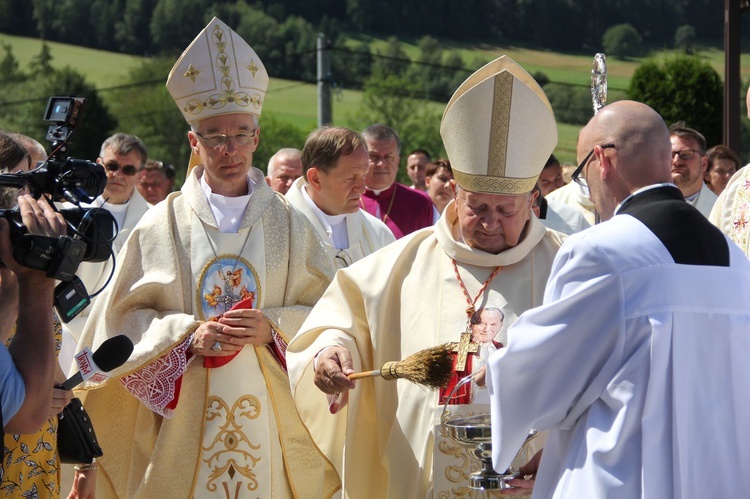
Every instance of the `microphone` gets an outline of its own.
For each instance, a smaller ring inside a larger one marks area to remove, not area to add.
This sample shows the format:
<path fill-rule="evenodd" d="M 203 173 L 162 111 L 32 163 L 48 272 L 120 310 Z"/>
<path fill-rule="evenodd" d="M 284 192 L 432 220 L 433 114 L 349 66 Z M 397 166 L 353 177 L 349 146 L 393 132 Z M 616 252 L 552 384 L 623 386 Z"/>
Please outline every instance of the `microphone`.
<path fill-rule="evenodd" d="M 70 390 L 83 382 L 89 379 L 100 382 L 106 380 L 107 376 L 103 374 L 112 370 L 124 364 L 130 356 L 134 347 L 132 342 L 126 335 L 118 335 L 103 342 L 95 352 L 91 353 L 90 349 L 86 348 L 75 356 L 80 371 L 66 380 L 60 387 L 65 390 Z"/>

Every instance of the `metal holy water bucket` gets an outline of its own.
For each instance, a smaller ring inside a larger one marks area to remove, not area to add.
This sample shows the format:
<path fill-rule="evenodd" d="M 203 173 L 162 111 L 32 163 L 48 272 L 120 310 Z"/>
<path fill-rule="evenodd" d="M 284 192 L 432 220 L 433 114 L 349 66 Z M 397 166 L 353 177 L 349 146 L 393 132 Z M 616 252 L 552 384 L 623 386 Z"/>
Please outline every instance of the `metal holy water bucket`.
<path fill-rule="evenodd" d="M 475 490 L 501 490 L 509 488 L 507 482 L 513 478 L 521 477 L 520 472 L 511 466 L 503 473 L 497 473 L 492 466 L 492 451 L 491 418 L 490 414 L 481 414 L 465 417 L 453 417 L 447 409 L 448 403 L 453 397 L 458 389 L 462 386 L 473 381 L 475 375 L 464 378 L 458 382 L 445 402 L 440 421 L 451 439 L 462 445 L 472 448 L 471 452 L 481 463 L 481 469 L 471 474 L 469 488 Z M 539 431 L 531 429 L 523 447 L 519 449 L 518 456 L 525 445 L 538 435 Z"/>

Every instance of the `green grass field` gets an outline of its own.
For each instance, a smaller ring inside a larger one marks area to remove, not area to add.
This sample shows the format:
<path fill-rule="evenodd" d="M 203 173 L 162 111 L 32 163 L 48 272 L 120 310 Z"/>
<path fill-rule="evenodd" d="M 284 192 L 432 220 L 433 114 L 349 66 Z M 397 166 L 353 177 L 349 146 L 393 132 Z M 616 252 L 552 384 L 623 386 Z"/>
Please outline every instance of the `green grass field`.
<path fill-rule="evenodd" d="M 458 50 L 468 65 L 480 58 L 490 60 L 503 54 L 507 54 L 531 73 L 540 71 L 546 74 L 550 81 L 588 86 L 593 55 L 564 54 L 513 46 L 505 47 L 453 43 L 445 45 L 446 50 Z M 48 42 L 55 67 L 71 66 L 84 74 L 99 89 L 106 102 L 109 93 L 106 89 L 119 86 L 126 80 L 130 70 L 140 64 L 142 57 L 101 51 L 53 42 Z M 264 111 L 305 130 L 312 129 L 317 121 L 317 89 L 315 85 L 271 78 Z M 334 92 L 333 105 L 334 122 L 344 126 L 351 126 L 350 119 L 361 103 L 361 92 L 350 90 Z M 11 36 L 0 33 L 0 45 L 9 43 L 23 70 L 40 51 L 42 40 Z M 627 90 L 631 76 L 639 65 L 639 61 L 624 61 L 608 58 L 608 77 L 610 89 Z M 559 143 L 556 153 L 562 161 L 575 162 L 575 148 L 579 127 L 565 124 L 559 124 Z M 706 48 L 699 53 L 723 76 L 724 60 L 723 51 L 713 48 Z M 750 79 L 750 54 L 742 54 L 742 80 Z M 402 47 L 410 58 L 416 57 L 419 51 L 415 44 L 405 42 Z M 385 41 L 366 37 L 358 36 L 373 43 L 374 48 L 382 47 Z M 668 57 L 672 52 L 655 52 L 656 57 Z M 434 103 L 435 109 L 442 109 L 445 103 Z"/>

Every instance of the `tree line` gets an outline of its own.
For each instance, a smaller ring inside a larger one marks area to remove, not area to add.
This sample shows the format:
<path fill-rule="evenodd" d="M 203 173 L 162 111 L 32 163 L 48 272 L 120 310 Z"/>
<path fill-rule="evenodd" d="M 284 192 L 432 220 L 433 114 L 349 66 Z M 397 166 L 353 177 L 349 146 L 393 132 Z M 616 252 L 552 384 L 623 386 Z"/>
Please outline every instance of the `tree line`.
<path fill-rule="evenodd" d="M 417 17 L 416 5 L 380 3 L 377 9 L 365 1 L 336 2 L 325 0 L 311 4 L 293 0 L 277 3 L 218 2 L 205 10 L 194 0 L 151 0 L 0 0 L 0 30 L 10 32 L 36 30 L 46 38 L 135 53 L 163 55 L 148 59 L 128 76 L 120 89 L 110 90 L 105 100 L 74 68 L 53 69 L 46 44 L 27 68 L 21 68 L 8 45 L 0 57 L 0 126 L 44 139 L 44 131 L 38 125 L 49 95 L 80 95 L 90 98 L 83 125 L 73 149 L 73 156 L 89 159 L 97 157 L 99 145 L 108 134 L 119 129 L 146 139 L 151 156 L 183 167 L 188 157 L 185 122 L 164 89 L 164 80 L 176 57 L 214 14 L 221 18 L 252 43 L 272 76 L 315 83 L 317 26 L 331 36 L 332 76 L 337 86 L 364 90 L 362 106 L 345 124 L 360 129 L 374 122 L 387 123 L 401 132 L 405 151 L 423 147 L 436 155 L 443 154 L 439 131 L 440 115 L 424 105 L 427 100 L 445 103 L 464 79 L 488 60 L 465 60 L 458 51 L 448 50 L 435 38 L 426 34 L 415 39 L 417 54 L 409 59 L 395 35 L 375 49 L 365 39 L 344 43 L 344 28 L 366 26 L 391 31 L 405 25 L 405 17 L 419 20 L 410 30 L 413 38 L 428 17 Z M 654 106 L 668 122 L 682 120 L 704 132 L 711 145 L 721 140 L 722 81 L 709 64 L 695 57 L 677 56 L 661 74 L 654 67 L 656 61 L 646 61 L 628 91 L 610 91 L 609 102 L 631 97 Z M 589 88 L 549 82 L 544 73 L 533 74 L 546 91 L 559 122 L 584 125 L 592 115 Z M 306 128 L 295 127 L 264 112 L 261 143 L 253 163 L 262 168 L 278 147 L 301 147 L 315 123 Z M 530 11 L 540 15 L 541 5 L 532 0 L 483 2 L 466 0 L 461 9 L 471 11 L 471 6 L 523 9 L 516 18 L 519 24 Z M 430 2 L 432 16 L 452 10 L 445 1 Z M 32 21 L 15 20 L 10 27 L 6 10 L 12 7 Z M 619 39 L 622 45 L 632 47 L 633 24 Z M 567 40 L 585 45 L 585 36 L 567 30 Z M 655 3 L 670 11 L 682 2 L 647 2 L 651 9 Z M 452 36 L 464 35 L 459 27 L 463 18 L 456 14 Z M 604 16 L 608 11 L 605 5 L 582 1 Z M 476 26 L 478 37 L 495 18 L 491 16 Z M 675 101 L 676 89 L 696 89 L 695 96 L 683 95 Z M 562 9 L 568 2 L 545 2 L 545 9 Z M 654 39 L 654 32 L 644 32 L 638 43 Z M 673 20 L 678 24 L 691 17 L 684 12 Z M 379 17 L 382 11 L 390 11 L 390 23 Z M 708 14 L 708 7 L 690 7 Z M 580 4 L 568 5 L 581 14 Z M 617 24 L 609 32 L 624 31 Z M 749 134 L 743 129 L 743 142 Z M 204 19 L 195 12 L 206 12 Z"/>
<path fill-rule="evenodd" d="M 358 32 L 417 39 L 423 35 L 455 40 L 486 41 L 496 45 L 509 41 L 560 51 L 599 51 L 604 31 L 613 26 L 625 23 L 631 24 L 651 47 L 672 47 L 678 27 L 692 26 L 698 39 L 722 40 L 723 34 L 723 3 L 712 0 L 511 0 L 434 0 L 427 2 L 420 0 L 319 0 L 275 0 L 216 0 L 211 4 L 196 0 L 0 0 L 0 31 L 138 55 L 171 55 L 183 49 L 212 16 L 217 15 L 248 39 L 264 60 L 307 49 L 317 32 L 325 32 L 335 38 L 337 34 Z M 744 16 L 745 27 L 750 27 L 750 16 Z"/>

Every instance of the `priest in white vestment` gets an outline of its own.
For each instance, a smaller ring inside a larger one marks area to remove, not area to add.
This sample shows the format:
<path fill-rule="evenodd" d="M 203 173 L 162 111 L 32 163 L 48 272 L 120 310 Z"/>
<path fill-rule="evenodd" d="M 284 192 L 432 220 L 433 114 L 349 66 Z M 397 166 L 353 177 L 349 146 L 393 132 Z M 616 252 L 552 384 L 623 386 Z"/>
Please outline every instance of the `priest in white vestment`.
<path fill-rule="evenodd" d="M 750 257 L 750 209 L 750 169 L 746 165 L 732 176 L 723 192 L 718 197 L 709 216 L 709 220 L 715 225 L 742 249 Z"/>
<path fill-rule="evenodd" d="M 409 235 L 339 272 L 287 350 L 290 380 L 300 415 L 323 452 L 341 472 L 345 498 L 410 498 L 471 496 L 468 475 L 480 466 L 463 448 L 448 438 L 439 421 L 445 400 L 452 414 L 488 412 L 489 405 L 473 404 L 470 383 L 449 398 L 451 386 L 472 374 L 472 362 L 481 362 L 478 343 L 472 341 L 471 316 L 481 309 L 500 309 L 507 327 L 524 311 L 540 304 L 552 261 L 564 236 L 546 229 L 531 212 L 532 189 L 557 140 L 555 117 L 543 91 L 523 69 L 505 56 L 480 69 L 462 84 L 447 106 L 440 130 L 455 176 L 455 199 L 447 206 L 437 224 Z M 367 379 L 353 382 L 346 376 L 356 371 L 379 369 L 386 361 L 403 359 L 423 349 L 453 342 L 455 371 L 450 386 L 441 392 L 403 380 Z M 502 328 L 493 341 L 505 343 Z"/>
<path fill-rule="evenodd" d="M 89 294 L 95 294 L 107 285 L 117 264 L 116 257 L 133 229 L 145 213 L 152 205 L 143 198 L 137 188 L 140 172 L 147 160 L 147 150 L 141 139 L 135 136 L 117 132 L 103 142 L 97 162 L 104 166 L 107 176 L 107 184 L 102 194 L 89 204 L 85 203 L 80 204 L 85 208 L 97 208 L 102 207 L 111 213 L 117 224 L 117 233 L 112 245 L 112 257 L 103 262 L 81 262 L 76 273 Z M 91 303 L 74 318 L 63 326 L 63 338 L 59 361 L 64 372 L 68 371 L 73 363 L 77 345 L 89 314 L 97 297 L 91 298 Z M 65 208 L 74 206 L 66 203 Z"/>
<path fill-rule="evenodd" d="M 588 185 L 595 208 L 605 222 L 569 238 L 558 252 L 542 306 L 523 314 L 508 332 L 508 344 L 489 359 L 487 374 L 492 402 L 492 447 L 495 470 L 507 467 L 530 428 L 550 430 L 539 466 L 524 467 L 522 473 L 535 475 L 535 480 L 512 480 L 520 490 L 533 484 L 535 498 L 595 497 L 613 499 L 706 497 L 744 497 L 750 489 L 750 426 L 750 401 L 746 392 L 750 382 L 750 263 L 738 247 L 706 220 L 671 181 L 669 132 L 659 114 L 644 104 L 621 100 L 602 109 L 579 134 L 578 157 L 583 161 L 572 177 Z"/>
<path fill-rule="evenodd" d="M 718 197 L 709 216 L 709 220 L 733 241 L 750 257 L 750 169 L 747 165 L 735 173 L 730 179 L 724 190 Z M 748 116 L 750 116 L 750 87 L 745 97 L 748 105 Z"/>
<path fill-rule="evenodd" d="M 214 17 L 178 60 L 167 79 L 167 88 L 191 127 L 188 136 L 196 166 L 191 170 L 181 190 L 150 210 L 133 231 L 120 254 L 116 276 L 92 312 L 80 345 L 94 349 L 110 336 L 125 334 L 136 346 L 129 360 L 105 382 L 86 387 L 85 402 L 105 454 L 99 461 L 97 497 L 149 498 L 176 497 L 329 497 L 341 486 L 336 472 L 312 441 L 294 409 L 285 368 L 285 348 L 329 282 L 334 269 L 317 235 L 306 219 L 269 188 L 262 173 L 250 165 L 259 140 L 258 120 L 269 76 L 252 48 L 225 24 Z"/>
<path fill-rule="evenodd" d="M 364 139 L 358 132 L 342 127 L 324 127 L 310 133 L 302 151 L 303 176 L 295 181 L 286 195 L 289 203 L 305 215 L 320 235 L 336 268 L 346 267 L 394 241 L 393 233 L 384 223 L 360 208 L 360 200 L 365 189 L 365 178 L 369 167 L 368 153 Z"/>
<path fill-rule="evenodd" d="M 574 182 L 570 182 L 562 187 L 550 192 L 545 198 L 548 202 L 556 204 L 564 204 L 576 210 L 583 216 L 590 226 L 596 224 L 596 215 L 594 207 L 591 201 L 587 190 Z"/>

